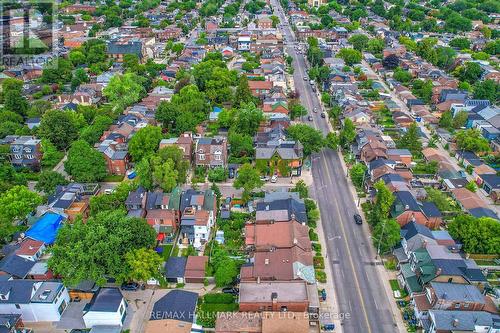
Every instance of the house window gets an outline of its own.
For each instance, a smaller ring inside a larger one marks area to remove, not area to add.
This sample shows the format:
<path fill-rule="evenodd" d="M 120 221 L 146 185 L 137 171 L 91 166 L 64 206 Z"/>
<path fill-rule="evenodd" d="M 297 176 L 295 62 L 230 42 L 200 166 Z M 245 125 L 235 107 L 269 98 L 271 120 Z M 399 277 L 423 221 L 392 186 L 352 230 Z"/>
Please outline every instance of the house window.
<path fill-rule="evenodd" d="M 64 311 L 67 305 L 65 300 L 63 300 L 61 304 L 58 308 L 58 313 L 61 315 Z"/>
<path fill-rule="evenodd" d="M 22 155 L 16 154 L 14 155 L 15 159 L 22 159 Z"/>
<path fill-rule="evenodd" d="M 221 159 L 221 152 L 215 152 L 214 159 L 218 161 L 222 160 Z"/>
<path fill-rule="evenodd" d="M 15 304 L 16 309 L 21 309 L 20 305 L 19 304 Z"/>
<path fill-rule="evenodd" d="M 25 158 L 29 159 L 33 159 L 34 158 L 33 155 L 30 154 L 25 156 L 27 157 Z"/>
<path fill-rule="evenodd" d="M 203 160 L 201 161 L 205 160 L 205 154 L 199 154 L 199 160 Z"/>
<path fill-rule="evenodd" d="M 282 312 L 286 312 L 287 310 L 287 306 L 281 306 L 281 310 Z"/>
<path fill-rule="evenodd" d="M 460 303 L 455 303 L 454 307 L 456 308 L 454 309 L 459 309 L 460 307 Z"/>
<path fill-rule="evenodd" d="M 464 306 L 464 308 L 469 308 L 469 303 L 465 303 Z"/>
<path fill-rule="evenodd" d="M 122 315 L 124 311 L 124 307 L 123 304 L 121 304 L 119 312 L 120 312 L 120 315 Z"/>

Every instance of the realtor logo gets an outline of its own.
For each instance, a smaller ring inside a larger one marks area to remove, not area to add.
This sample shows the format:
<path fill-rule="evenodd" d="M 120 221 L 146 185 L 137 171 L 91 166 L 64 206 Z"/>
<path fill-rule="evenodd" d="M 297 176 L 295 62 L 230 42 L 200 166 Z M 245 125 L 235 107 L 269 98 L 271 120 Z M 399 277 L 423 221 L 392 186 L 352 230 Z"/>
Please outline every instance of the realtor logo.
<path fill-rule="evenodd" d="M 45 65 L 51 62 L 57 55 L 57 40 L 55 37 L 55 18 L 57 14 L 55 2 L 44 0 L 26 1 L 0 0 L 0 10 L 1 20 L 0 24 L 1 52 L 0 50 L 1 61 L 0 65 L 10 67 L 22 65 Z"/>

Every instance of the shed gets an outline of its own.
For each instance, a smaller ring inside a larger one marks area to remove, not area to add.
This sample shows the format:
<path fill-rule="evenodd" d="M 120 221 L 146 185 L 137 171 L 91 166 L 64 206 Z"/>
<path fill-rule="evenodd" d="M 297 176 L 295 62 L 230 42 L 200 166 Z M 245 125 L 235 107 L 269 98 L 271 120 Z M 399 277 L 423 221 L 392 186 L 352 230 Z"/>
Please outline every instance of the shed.
<path fill-rule="evenodd" d="M 206 265 L 208 261 L 208 256 L 188 256 L 187 259 L 185 271 L 185 283 L 204 283 Z"/>

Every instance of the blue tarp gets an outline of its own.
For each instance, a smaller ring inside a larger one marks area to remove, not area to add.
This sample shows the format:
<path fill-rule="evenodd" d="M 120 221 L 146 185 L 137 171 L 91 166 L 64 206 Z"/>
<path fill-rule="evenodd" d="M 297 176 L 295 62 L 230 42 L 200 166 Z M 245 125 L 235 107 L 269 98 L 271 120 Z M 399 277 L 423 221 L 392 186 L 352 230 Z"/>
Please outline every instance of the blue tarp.
<path fill-rule="evenodd" d="M 53 213 L 47 213 L 42 217 L 26 232 L 26 236 L 39 241 L 43 241 L 45 244 L 49 245 L 53 244 L 57 235 L 58 230 L 62 226 L 63 216 Z"/>

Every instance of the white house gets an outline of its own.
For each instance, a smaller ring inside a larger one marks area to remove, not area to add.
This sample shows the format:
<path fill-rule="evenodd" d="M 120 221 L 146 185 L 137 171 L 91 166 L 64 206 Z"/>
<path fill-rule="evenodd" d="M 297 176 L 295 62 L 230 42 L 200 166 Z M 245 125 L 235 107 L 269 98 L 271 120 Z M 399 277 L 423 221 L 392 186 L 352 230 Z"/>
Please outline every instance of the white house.
<path fill-rule="evenodd" d="M 21 315 L 23 322 L 59 321 L 70 300 L 68 292 L 62 283 L 58 282 L 42 282 L 31 280 L 8 280 L 6 281 L 0 281 L 0 313 L 17 314 Z"/>
<path fill-rule="evenodd" d="M 87 328 L 91 328 L 99 325 L 122 326 L 126 316 L 128 305 L 121 292 L 118 288 L 101 288 L 89 304 L 88 310 L 84 311 L 83 319 Z"/>
<path fill-rule="evenodd" d="M 246 51 L 250 50 L 251 38 L 250 36 L 240 36 L 238 39 L 238 50 L 245 51 Z"/>

